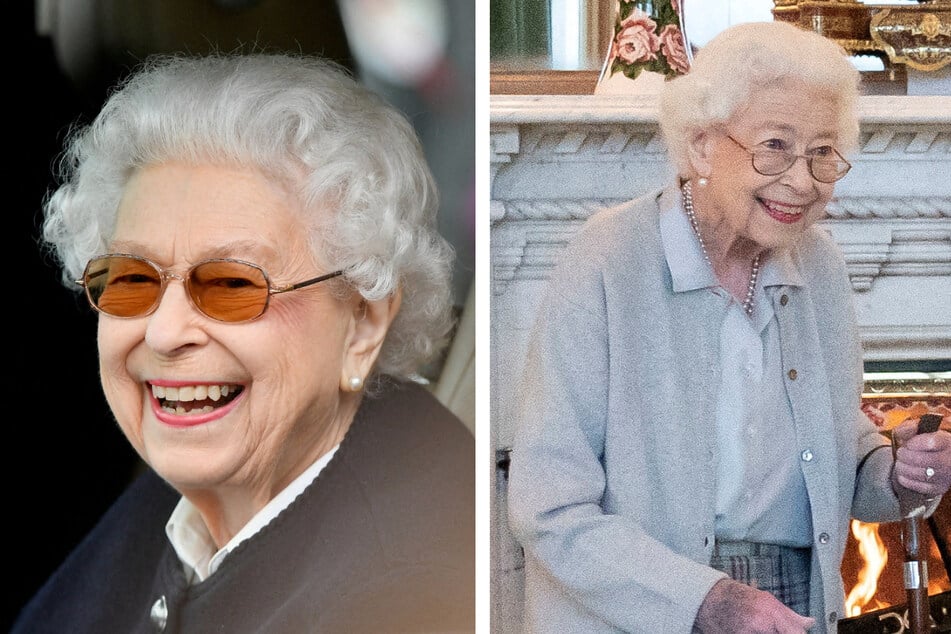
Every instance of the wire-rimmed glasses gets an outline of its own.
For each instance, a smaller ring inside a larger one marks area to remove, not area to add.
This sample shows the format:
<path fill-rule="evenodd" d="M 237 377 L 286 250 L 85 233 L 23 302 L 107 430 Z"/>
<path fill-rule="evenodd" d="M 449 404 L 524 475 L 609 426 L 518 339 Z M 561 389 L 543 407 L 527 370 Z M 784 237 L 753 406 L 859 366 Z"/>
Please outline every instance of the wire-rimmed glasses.
<path fill-rule="evenodd" d="M 783 150 L 777 150 L 764 147 L 749 148 L 738 141 L 730 135 L 725 136 L 751 155 L 752 166 L 757 173 L 766 176 L 775 176 L 783 173 L 792 167 L 799 158 L 805 158 L 810 173 L 816 181 L 827 183 L 833 183 L 846 175 L 851 168 L 851 164 L 847 161 L 833 148 L 829 147 L 830 153 L 825 155 L 819 154 L 809 154 L 799 155 Z"/>
<path fill-rule="evenodd" d="M 341 275 L 344 271 L 336 271 L 296 283 L 278 287 L 272 286 L 269 276 L 260 266 L 246 261 L 225 258 L 204 260 L 193 265 L 183 274 L 176 274 L 143 257 L 130 254 L 107 254 L 92 258 L 86 265 L 82 278 L 75 282 L 84 287 L 86 296 L 92 307 L 102 313 L 113 317 L 132 318 L 149 315 L 157 309 L 170 278 L 183 282 L 188 298 L 198 311 L 210 318 L 221 322 L 236 323 L 254 320 L 263 315 L 269 305 L 270 296 L 303 288 Z"/>

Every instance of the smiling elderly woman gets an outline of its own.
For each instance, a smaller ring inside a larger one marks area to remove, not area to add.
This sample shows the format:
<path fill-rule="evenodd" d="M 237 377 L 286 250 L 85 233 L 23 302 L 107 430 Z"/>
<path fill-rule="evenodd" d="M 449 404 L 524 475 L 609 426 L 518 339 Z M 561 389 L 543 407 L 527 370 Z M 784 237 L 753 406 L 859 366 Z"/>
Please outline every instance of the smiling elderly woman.
<path fill-rule="evenodd" d="M 872 522 L 900 519 L 905 508 L 933 509 L 951 482 L 951 433 L 940 431 L 915 435 L 916 421 L 906 421 L 892 432 L 904 443 L 894 461 L 885 436 L 861 413 L 862 361 L 849 281 L 841 254 L 829 235 L 815 225 L 850 166 L 844 156 L 858 144 L 858 73 L 834 42 L 784 22 L 733 25 L 700 49 L 689 72 L 665 83 L 658 112 L 675 172 L 668 187 L 593 215 L 567 248 L 542 305 L 529 346 L 509 482 L 509 509 L 513 530 L 525 549 L 525 621 L 530 632 L 759 633 L 835 632 L 845 604 L 840 568 L 851 516 Z"/>
<path fill-rule="evenodd" d="M 44 236 L 62 264 L 65 280 L 80 285 L 99 315 L 98 342 L 102 386 L 117 423 L 148 467 L 21 613 L 15 632 L 141 632 L 470 631 L 474 628 L 474 442 L 469 430 L 412 378 L 422 365 L 439 353 L 450 330 L 450 247 L 434 230 L 437 195 L 414 132 L 403 117 L 329 61 L 301 56 L 258 54 L 154 58 L 118 88 L 92 124 L 71 134 L 61 184 L 47 200 Z"/>

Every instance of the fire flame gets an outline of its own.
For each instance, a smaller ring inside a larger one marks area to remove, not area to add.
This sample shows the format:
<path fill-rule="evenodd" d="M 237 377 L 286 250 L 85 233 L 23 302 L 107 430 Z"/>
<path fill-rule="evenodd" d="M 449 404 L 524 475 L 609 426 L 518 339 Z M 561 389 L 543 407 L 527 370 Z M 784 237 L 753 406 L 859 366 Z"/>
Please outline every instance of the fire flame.
<path fill-rule="evenodd" d="M 928 592 L 929 596 L 942 593 L 951 590 L 951 578 L 946 577 L 943 581 L 937 574 L 932 573 L 929 579 Z M 936 542 L 932 546 L 932 553 L 931 557 L 932 561 L 943 561 Z"/>
<path fill-rule="evenodd" d="M 857 542 L 859 552 L 865 562 L 858 574 L 858 581 L 849 593 L 846 600 L 846 614 L 851 617 L 860 615 L 865 607 L 874 596 L 877 588 L 879 578 L 888 561 L 888 553 L 884 543 L 879 534 L 877 524 L 852 520 L 851 531 Z M 881 605 L 871 608 L 876 609 Z"/>

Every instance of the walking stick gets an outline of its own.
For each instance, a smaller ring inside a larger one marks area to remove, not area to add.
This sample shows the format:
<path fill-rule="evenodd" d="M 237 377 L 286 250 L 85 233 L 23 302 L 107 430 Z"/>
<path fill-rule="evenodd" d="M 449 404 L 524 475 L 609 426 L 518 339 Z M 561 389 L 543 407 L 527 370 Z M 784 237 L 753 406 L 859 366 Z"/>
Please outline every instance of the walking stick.
<path fill-rule="evenodd" d="M 931 629 L 928 590 L 928 580 L 927 559 L 921 557 L 920 546 L 920 526 L 918 517 L 906 517 L 902 536 L 904 544 L 904 586 L 906 590 L 908 610 L 908 622 L 909 626 L 906 631 L 910 634 L 927 634 Z"/>
<path fill-rule="evenodd" d="M 927 554 L 922 552 L 920 536 L 921 509 L 916 509 L 905 515 L 902 537 L 904 549 L 904 586 L 906 590 L 908 610 L 908 627 L 906 631 L 910 634 L 928 634 L 931 630 L 931 620 L 929 606 L 928 585 Z M 917 434 L 935 432 L 940 424 L 942 417 L 932 414 L 925 414 L 919 420 Z M 893 452 L 897 451 L 897 446 L 893 435 L 892 440 Z"/>

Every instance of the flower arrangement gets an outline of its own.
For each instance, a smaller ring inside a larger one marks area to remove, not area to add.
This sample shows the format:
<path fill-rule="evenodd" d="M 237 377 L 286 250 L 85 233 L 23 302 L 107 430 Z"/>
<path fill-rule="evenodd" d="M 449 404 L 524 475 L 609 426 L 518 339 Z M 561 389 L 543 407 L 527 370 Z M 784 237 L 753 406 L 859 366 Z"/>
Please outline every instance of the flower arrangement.
<path fill-rule="evenodd" d="M 633 80 L 645 70 L 658 73 L 669 79 L 688 72 L 690 60 L 682 27 L 680 0 L 618 0 L 618 9 L 608 63 L 611 75 L 620 73 Z"/>

